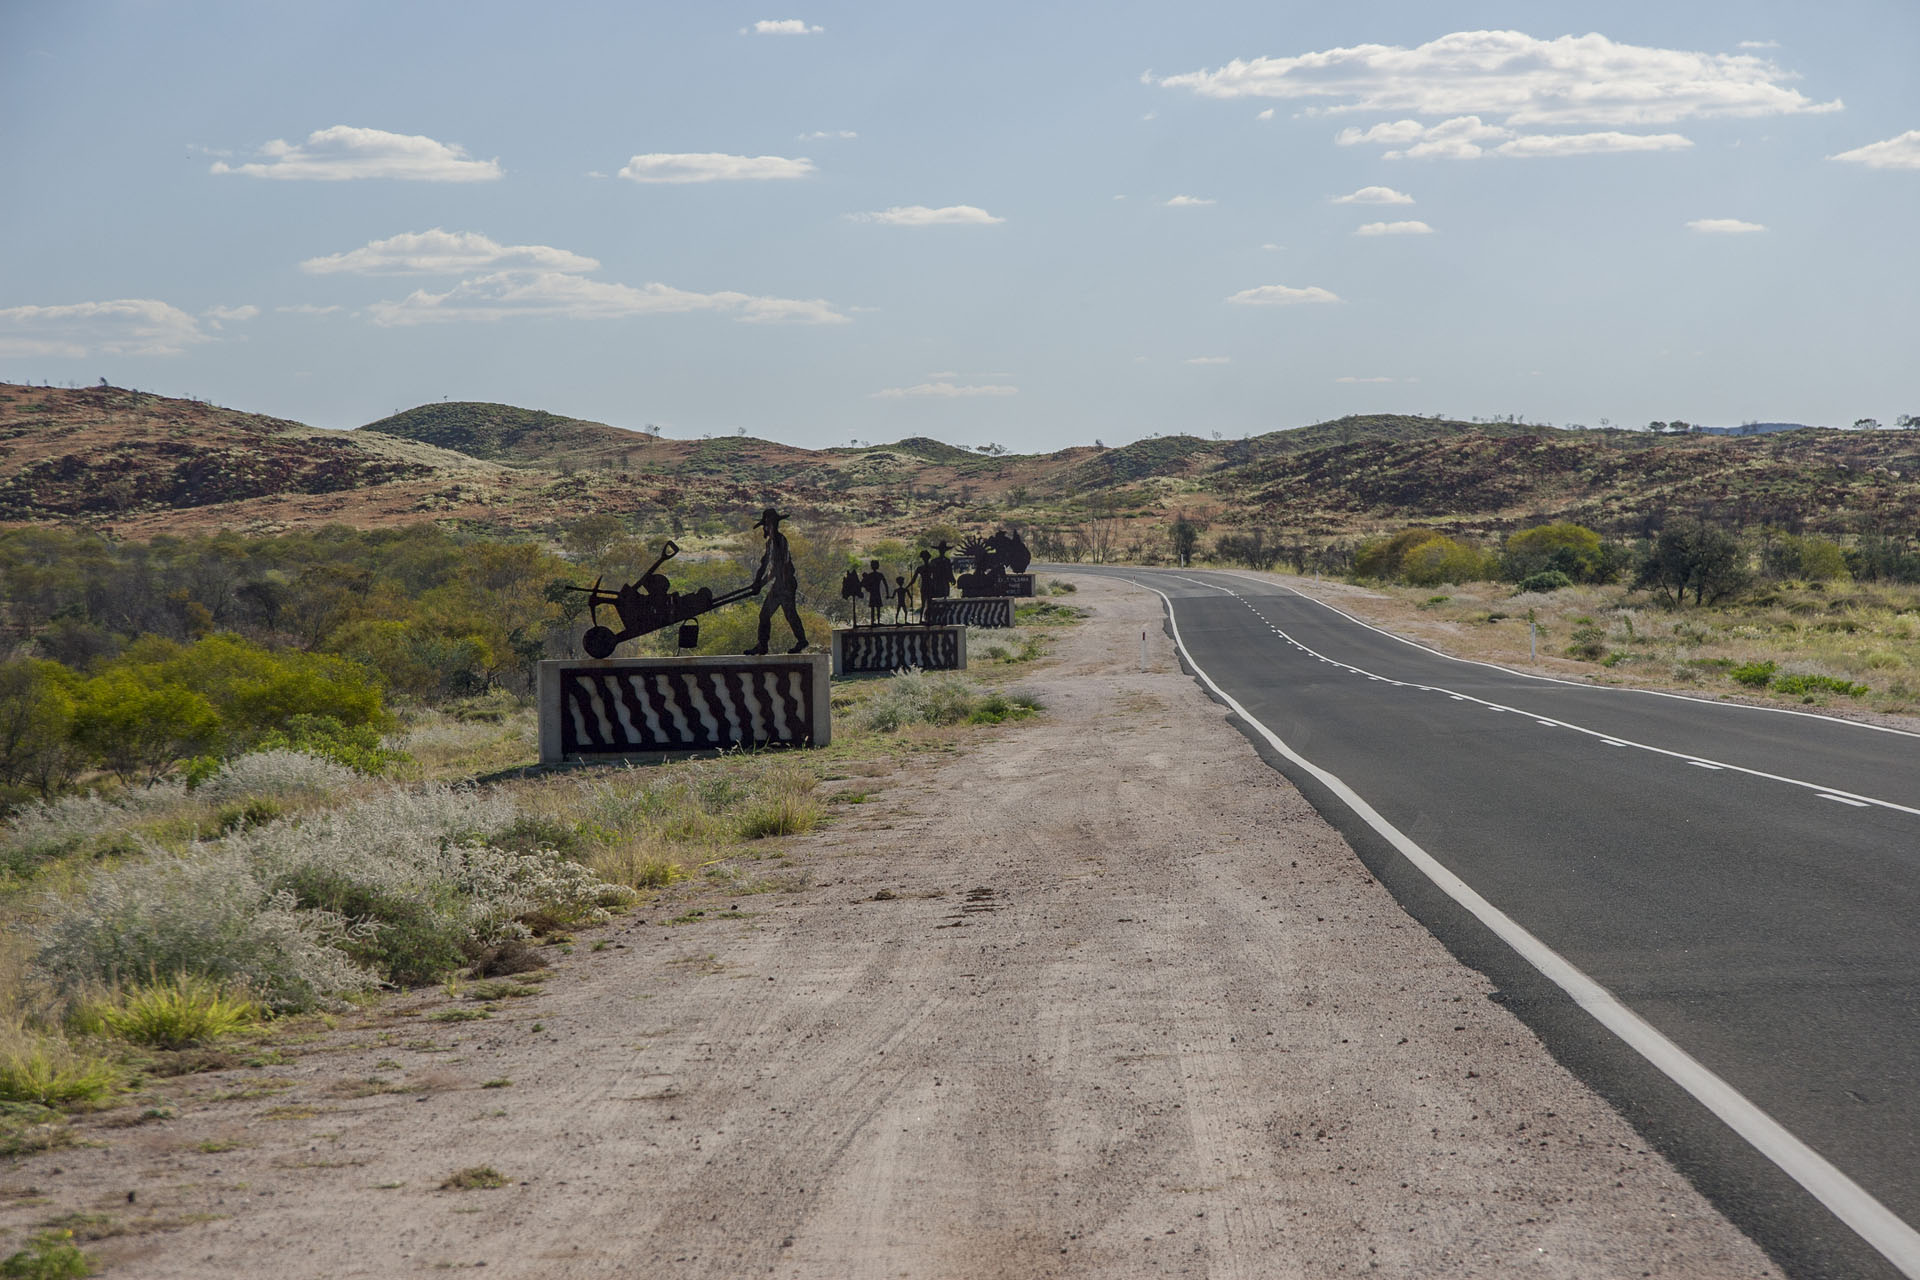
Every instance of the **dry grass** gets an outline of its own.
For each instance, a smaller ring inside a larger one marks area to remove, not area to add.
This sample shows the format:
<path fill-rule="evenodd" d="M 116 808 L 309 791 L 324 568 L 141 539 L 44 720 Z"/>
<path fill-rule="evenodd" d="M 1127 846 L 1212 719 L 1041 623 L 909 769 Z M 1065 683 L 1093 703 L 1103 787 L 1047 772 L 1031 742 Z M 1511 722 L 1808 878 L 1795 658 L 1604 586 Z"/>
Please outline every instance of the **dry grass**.
<path fill-rule="evenodd" d="M 1757 588 L 1740 601 L 1710 608 L 1667 608 L 1620 587 L 1575 587 L 1552 592 L 1516 594 L 1507 584 L 1475 583 L 1433 589 L 1370 584 L 1364 590 L 1319 588 L 1317 594 L 1350 613 L 1461 656 L 1511 664 L 1528 662 L 1528 613 L 1538 625 L 1539 666 L 1556 674 L 1580 674 L 1605 682 L 1761 697 L 1785 704 L 1853 706 L 1894 713 L 1911 710 L 1920 699 L 1920 588 L 1834 583 L 1775 583 Z M 1867 685 L 1869 692 L 1855 699 L 1829 692 L 1780 693 L 1740 685 L 1728 674 L 1738 666 L 1774 662 L 1781 675 L 1825 677 Z"/>

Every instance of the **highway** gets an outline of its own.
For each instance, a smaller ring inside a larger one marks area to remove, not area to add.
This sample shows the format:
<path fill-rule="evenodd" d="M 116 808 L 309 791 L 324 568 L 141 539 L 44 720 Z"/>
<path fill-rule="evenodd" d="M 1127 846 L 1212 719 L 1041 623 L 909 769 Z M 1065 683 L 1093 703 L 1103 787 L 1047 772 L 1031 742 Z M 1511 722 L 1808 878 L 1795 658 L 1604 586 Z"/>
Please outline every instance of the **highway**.
<path fill-rule="evenodd" d="M 1204 687 L 1237 711 L 1254 745 L 1306 793 L 1410 912 L 1500 987 L 1498 997 L 1795 1277 L 1920 1276 L 1920 976 L 1920 737 L 1823 717 L 1546 679 L 1446 657 L 1369 627 L 1272 581 L 1226 572 L 1059 565 L 1052 572 L 1115 574 L 1165 596 L 1175 637 Z"/>

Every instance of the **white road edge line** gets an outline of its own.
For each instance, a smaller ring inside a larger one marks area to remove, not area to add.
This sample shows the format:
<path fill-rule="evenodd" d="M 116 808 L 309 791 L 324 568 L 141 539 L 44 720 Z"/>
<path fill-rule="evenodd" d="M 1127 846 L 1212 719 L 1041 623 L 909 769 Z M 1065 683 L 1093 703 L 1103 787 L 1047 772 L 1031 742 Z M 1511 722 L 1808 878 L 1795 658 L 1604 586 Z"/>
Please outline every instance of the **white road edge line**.
<path fill-rule="evenodd" d="M 1615 996 L 1477 893 L 1474 889 L 1386 820 L 1340 778 L 1302 757 L 1212 679 L 1184 646 L 1171 597 L 1146 583 L 1127 579 L 1162 598 L 1176 646 L 1201 681 L 1280 754 L 1317 779 L 1439 888 L 1573 999 L 1575 1003 L 1693 1097 L 1807 1191 L 1911 1280 L 1920 1280 L 1920 1233 L 1787 1129 L 1618 1000 Z"/>
<path fill-rule="evenodd" d="M 1910 737 L 1920 737 L 1920 733 L 1901 729 L 1788 708 L 1712 700 L 1668 691 L 1637 688 L 1630 686 L 1597 684 L 1548 676 L 1490 662 L 1458 657 L 1367 622 L 1331 604 L 1283 583 L 1233 570 L 1205 570 L 1225 576 L 1236 577 L 1279 589 L 1323 608 L 1387 638 L 1451 661 L 1489 668 L 1509 675 L 1582 689 L 1646 695 L 1723 708 L 1732 708 L 1815 719 L 1826 723 Z M 1219 590 L 1228 590 L 1209 583 L 1198 583 Z"/>
<path fill-rule="evenodd" d="M 1472 702 L 1497 711 L 1506 711 L 1532 715 L 1543 724 L 1566 728 L 1588 736 L 1597 738 L 1609 745 L 1627 746 L 1687 762 L 1703 768 L 1733 771 L 1753 777 L 1794 786 L 1820 794 L 1835 794 L 1849 797 L 1859 802 L 1859 807 L 1877 807 L 1920 816 L 1920 807 L 1909 806 L 1867 795 L 1849 792 L 1842 788 L 1813 782 L 1785 775 L 1780 775 L 1724 761 L 1710 761 L 1688 754 L 1633 740 L 1623 740 L 1569 721 L 1544 719 L 1531 712 L 1520 713 L 1518 709 L 1501 704 L 1494 704 L 1472 695 L 1461 694 L 1451 690 L 1439 689 L 1454 700 Z M 1301 644 L 1303 651 L 1357 674 L 1372 675 L 1363 669 L 1340 662 Z M 1200 587 L 1233 594 L 1226 588 L 1181 575 L 1175 575 Z M 1371 630 L 1380 631 L 1333 608 L 1335 613 Z M 1489 664 L 1476 662 L 1471 664 L 1485 666 L 1510 674 L 1518 675 L 1523 674 Z M 1696 699 L 1685 699 L 1709 706 L 1742 705 L 1711 703 Z M 1399 637 L 1390 637 L 1421 649 L 1426 647 Z M 1322 603 L 1296 592 L 1299 598 L 1316 603 Z M 1451 657 L 1436 650 L 1426 650 L 1442 657 Z M 1829 718 L 1819 717 L 1833 723 L 1855 723 L 1843 721 L 1833 721 Z M 1553 680 L 1554 683 L 1567 684 L 1572 682 Z M 1535 679 L 1552 680 L 1547 677 L 1529 677 Z M 1859 727 L 1876 728 L 1877 726 L 1865 725 Z M 1463 662 L 1470 661 L 1462 659 L 1450 659 Z M 1124 579 L 1136 583 L 1136 579 Z M 1391 633 L 1379 632 L 1385 636 Z M 1257 616 L 1264 617 L 1255 610 Z M 1575 686 L 1580 687 L 1598 687 L 1594 686 Z M 1905 732 L 1895 730 L 1887 732 Z"/>

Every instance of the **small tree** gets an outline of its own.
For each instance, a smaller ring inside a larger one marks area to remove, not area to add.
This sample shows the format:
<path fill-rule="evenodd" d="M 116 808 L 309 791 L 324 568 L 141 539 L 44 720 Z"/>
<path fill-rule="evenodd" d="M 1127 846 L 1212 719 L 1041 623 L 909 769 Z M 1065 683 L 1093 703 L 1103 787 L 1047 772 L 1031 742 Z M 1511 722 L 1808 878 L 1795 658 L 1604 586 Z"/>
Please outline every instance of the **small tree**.
<path fill-rule="evenodd" d="M 1662 529 L 1643 557 L 1633 587 L 1656 590 L 1669 605 L 1683 605 L 1691 591 L 1696 605 L 1711 604 L 1743 587 L 1748 580 L 1744 553 L 1732 533 L 1705 521 L 1675 520 Z"/>
<path fill-rule="evenodd" d="M 1183 566 L 1189 565 L 1199 537 L 1199 528 L 1181 512 L 1176 514 L 1170 533 L 1176 564 Z"/>

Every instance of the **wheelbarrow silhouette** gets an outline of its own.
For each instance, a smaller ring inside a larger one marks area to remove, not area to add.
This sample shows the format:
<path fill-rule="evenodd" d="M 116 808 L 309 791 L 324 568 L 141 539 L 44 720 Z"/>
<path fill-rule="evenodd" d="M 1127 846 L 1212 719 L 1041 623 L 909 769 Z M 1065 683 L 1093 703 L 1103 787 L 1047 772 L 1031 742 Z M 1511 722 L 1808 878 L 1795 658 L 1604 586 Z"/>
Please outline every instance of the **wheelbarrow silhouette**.
<path fill-rule="evenodd" d="M 692 619 L 721 606 L 759 594 L 764 584 L 758 579 L 747 586 L 716 596 L 707 586 L 683 593 L 672 592 L 667 576 L 657 572 L 661 565 L 678 554 L 680 548 L 671 540 L 665 541 L 660 555 L 638 579 L 615 590 L 604 590 L 598 577 L 591 587 L 568 586 L 569 590 L 586 593 L 592 624 L 582 639 L 582 647 L 592 659 L 610 658 L 620 643 L 680 623 L 679 648 L 691 648 L 698 644 L 698 623 Z M 599 623 L 598 608 L 611 605 L 622 626 L 618 632 Z"/>

